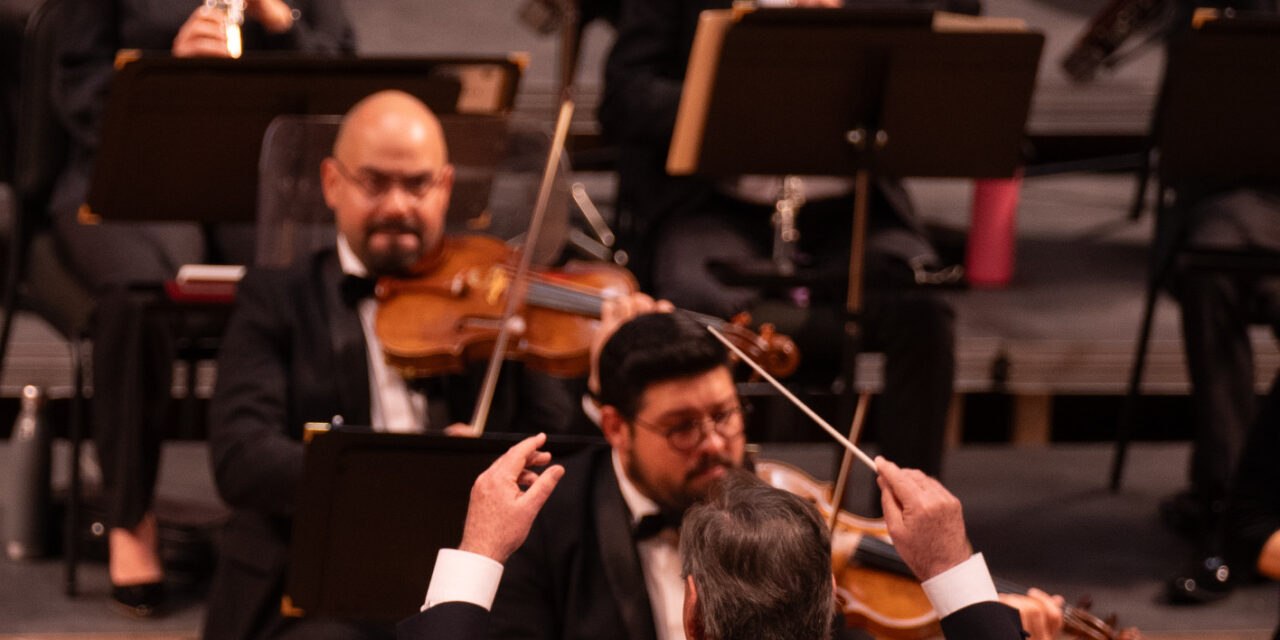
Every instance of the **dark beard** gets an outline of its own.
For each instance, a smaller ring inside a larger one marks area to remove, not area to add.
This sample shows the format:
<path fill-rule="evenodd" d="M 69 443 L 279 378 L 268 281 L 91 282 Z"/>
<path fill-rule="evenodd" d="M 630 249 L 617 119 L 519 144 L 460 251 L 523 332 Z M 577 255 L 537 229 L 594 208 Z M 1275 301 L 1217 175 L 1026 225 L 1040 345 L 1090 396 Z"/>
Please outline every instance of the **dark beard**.
<path fill-rule="evenodd" d="M 427 240 L 423 235 L 423 228 L 417 219 L 412 217 L 385 219 L 371 219 L 365 226 L 367 268 L 372 274 L 394 276 L 406 276 L 411 274 L 412 269 L 418 262 L 427 244 Z M 367 239 L 376 233 L 407 234 L 419 238 L 419 248 L 415 250 L 400 250 L 393 241 L 391 249 L 375 253 L 369 246 Z"/>
<path fill-rule="evenodd" d="M 662 510 L 679 512 L 683 513 L 687 508 L 705 499 L 707 493 L 693 494 L 684 491 L 682 486 L 679 495 L 669 496 L 653 496 L 654 490 L 654 485 L 636 462 L 634 455 L 628 463 L 626 472 L 634 484 L 655 501 Z M 686 475 L 686 481 L 716 466 L 723 466 L 729 469 L 736 467 L 728 457 L 707 456 L 700 460 L 698 466 Z M 707 492 L 712 489 L 709 485 Z"/>

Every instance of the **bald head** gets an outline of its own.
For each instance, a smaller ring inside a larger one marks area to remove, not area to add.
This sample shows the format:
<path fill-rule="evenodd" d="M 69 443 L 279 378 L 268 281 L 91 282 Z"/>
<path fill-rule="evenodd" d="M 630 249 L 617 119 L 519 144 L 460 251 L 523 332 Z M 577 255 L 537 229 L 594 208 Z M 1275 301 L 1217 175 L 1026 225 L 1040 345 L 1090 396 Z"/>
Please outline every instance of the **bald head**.
<path fill-rule="evenodd" d="M 372 275 L 403 275 L 437 247 L 442 236 L 453 175 L 440 122 L 427 106 L 411 95 L 398 91 L 380 91 L 361 100 L 344 117 L 331 156 L 322 167 L 325 200 L 334 211 L 339 231 Z"/>
<path fill-rule="evenodd" d="M 376 144 L 381 136 L 405 138 L 423 147 L 435 156 L 433 160 L 442 165 L 447 162 L 447 149 L 442 128 L 438 119 L 432 111 L 416 97 L 399 90 L 386 90 L 369 95 L 358 102 L 349 110 L 344 118 L 335 141 L 333 155 L 340 159 L 365 145 Z"/>

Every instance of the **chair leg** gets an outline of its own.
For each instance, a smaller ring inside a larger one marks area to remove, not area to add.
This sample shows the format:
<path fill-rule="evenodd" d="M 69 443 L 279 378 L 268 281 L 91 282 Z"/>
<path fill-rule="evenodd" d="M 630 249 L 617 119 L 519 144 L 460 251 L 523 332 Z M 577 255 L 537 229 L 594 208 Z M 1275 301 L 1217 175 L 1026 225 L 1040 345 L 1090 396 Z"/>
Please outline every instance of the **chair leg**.
<path fill-rule="evenodd" d="M 3 366 L 6 360 L 12 326 L 16 314 L 18 294 L 23 266 L 22 256 L 15 255 L 23 250 L 18 243 L 12 243 L 9 248 L 10 256 L 7 266 L 3 294 L 0 304 L 3 308 L 3 318 L 0 323 L 0 371 L 3 371 Z"/>
<path fill-rule="evenodd" d="M 1136 171 L 1137 182 L 1133 199 L 1128 217 L 1132 222 L 1140 219 L 1146 200 L 1146 193 L 1151 175 L 1151 162 L 1152 148 L 1149 143 L 1143 150 L 1139 166 Z"/>
<path fill-rule="evenodd" d="M 1112 492 L 1116 492 L 1120 489 L 1128 447 L 1132 438 L 1137 418 L 1137 408 L 1141 395 L 1141 386 L 1154 316 L 1156 299 L 1159 292 L 1159 284 L 1155 278 L 1149 282 L 1146 294 L 1144 312 L 1127 392 L 1122 409 L 1118 427 L 1113 457 L 1109 487 Z"/>
<path fill-rule="evenodd" d="M 82 507 L 82 479 L 80 461 L 84 432 L 85 410 L 86 400 L 83 393 L 84 371 L 82 355 L 82 340 L 78 337 L 72 337 L 70 343 L 73 371 L 73 393 L 68 436 L 70 443 L 70 474 L 64 532 L 65 560 L 65 594 L 72 598 L 78 593 L 77 574 L 80 550 L 80 542 L 79 531 Z"/>

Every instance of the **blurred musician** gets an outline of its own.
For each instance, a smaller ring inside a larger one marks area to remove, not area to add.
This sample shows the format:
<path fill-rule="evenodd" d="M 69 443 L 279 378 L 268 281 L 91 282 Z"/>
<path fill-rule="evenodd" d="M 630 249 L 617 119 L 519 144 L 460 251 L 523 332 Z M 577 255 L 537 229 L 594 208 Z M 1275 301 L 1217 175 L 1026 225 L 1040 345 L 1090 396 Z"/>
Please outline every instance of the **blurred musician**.
<path fill-rule="evenodd" d="M 81 224 L 76 213 L 86 197 L 116 53 L 123 48 L 170 52 L 175 56 L 229 57 L 227 14 L 205 6 L 200 0 L 66 0 L 65 21 L 57 33 L 57 58 L 51 83 L 54 107 L 71 140 L 69 157 L 52 193 L 49 212 L 57 240 L 76 273 L 98 296 L 98 304 L 91 332 L 94 348 L 92 423 L 105 485 L 112 596 L 125 612 L 138 616 L 152 616 L 163 599 L 163 573 L 157 550 L 157 525 L 151 505 L 161 439 L 169 427 L 167 412 L 174 347 L 173 331 L 164 320 L 144 312 L 150 298 L 128 291 L 131 284 L 156 284 L 173 277 L 182 264 L 221 261 L 251 263 L 252 229 L 217 229 L 221 237 L 207 239 L 197 225 L 177 223 L 129 223 Z M 237 30 L 242 50 L 300 51 L 320 55 L 348 55 L 355 52 L 354 34 L 339 0 L 243 0 L 244 22 Z M 236 252 L 209 252 L 211 246 Z"/>

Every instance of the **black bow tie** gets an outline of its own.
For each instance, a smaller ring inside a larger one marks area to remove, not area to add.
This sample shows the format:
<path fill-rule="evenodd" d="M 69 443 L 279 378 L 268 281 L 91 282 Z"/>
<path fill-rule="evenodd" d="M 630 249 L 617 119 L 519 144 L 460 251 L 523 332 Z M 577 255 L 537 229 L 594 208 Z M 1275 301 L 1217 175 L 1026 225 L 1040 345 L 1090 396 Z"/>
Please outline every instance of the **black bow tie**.
<path fill-rule="evenodd" d="M 670 511 L 661 511 L 663 512 L 644 515 L 634 527 L 633 534 L 635 541 L 642 541 L 656 536 L 665 529 L 670 528 L 678 532 L 684 512 Z"/>
<path fill-rule="evenodd" d="M 340 291 L 343 301 L 349 306 L 355 306 L 360 300 L 374 295 L 377 282 L 375 278 L 362 277 L 351 274 L 344 274 L 340 283 Z"/>

